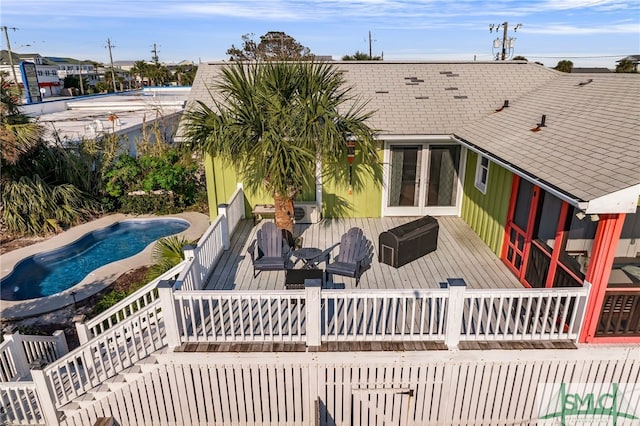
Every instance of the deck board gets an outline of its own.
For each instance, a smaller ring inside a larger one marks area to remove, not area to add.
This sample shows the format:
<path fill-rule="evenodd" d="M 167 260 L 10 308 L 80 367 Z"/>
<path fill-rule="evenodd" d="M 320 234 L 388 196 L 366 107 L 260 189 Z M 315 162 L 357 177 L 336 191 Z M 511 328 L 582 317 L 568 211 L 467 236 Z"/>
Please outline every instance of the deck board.
<path fill-rule="evenodd" d="M 378 236 L 381 232 L 410 221 L 415 218 L 403 217 L 341 219 L 327 219 L 315 224 L 296 224 L 295 234 L 303 238 L 303 246 L 324 249 L 340 241 L 340 237 L 351 227 L 359 226 L 374 244 L 374 256 L 371 268 L 364 273 L 358 288 L 369 289 L 420 288 L 437 288 L 449 278 L 463 278 L 469 288 L 487 289 L 492 288 L 522 288 L 521 284 L 511 272 L 461 218 L 450 216 L 438 217 L 440 227 L 437 250 L 399 268 L 395 268 L 378 262 Z M 262 271 L 254 279 L 251 261 L 247 249 L 264 220 L 254 227 L 251 220 L 242 220 L 233 234 L 229 250 L 223 253 L 208 282 L 206 289 L 243 290 L 282 290 L 284 286 L 284 271 Z M 335 275 L 334 282 L 337 287 L 354 288 L 356 280 Z M 339 253 L 339 246 L 331 252 L 332 258 Z"/>

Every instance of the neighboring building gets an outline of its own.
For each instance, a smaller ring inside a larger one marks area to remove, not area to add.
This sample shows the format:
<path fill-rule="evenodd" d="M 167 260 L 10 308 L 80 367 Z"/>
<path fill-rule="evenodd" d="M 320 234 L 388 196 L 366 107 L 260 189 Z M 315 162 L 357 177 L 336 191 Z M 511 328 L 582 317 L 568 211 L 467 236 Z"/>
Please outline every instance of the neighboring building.
<path fill-rule="evenodd" d="M 80 75 L 87 82 L 89 87 L 85 88 L 87 91 L 91 86 L 95 86 L 98 81 L 104 81 L 104 74 L 100 74 L 98 71 L 98 63 L 86 60 L 82 61 L 71 58 L 59 57 L 47 57 L 48 61 L 58 66 L 58 77 L 62 80 L 69 76 L 79 77 Z"/>
<path fill-rule="evenodd" d="M 619 63 L 625 60 L 630 60 L 633 65 L 633 70 L 637 73 L 639 68 L 638 66 L 640 62 L 640 55 L 629 55 L 615 62 Z"/>
<path fill-rule="evenodd" d="M 26 54 L 21 54 L 13 52 L 13 62 L 15 69 L 16 76 L 20 79 L 19 84 L 22 88 L 23 85 L 21 77 L 20 62 L 30 62 L 35 64 L 41 95 L 45 98 L 59 95 L 63 87 L 63 83 L 58 76 L 58 66 L 47 59 L 36 53 Z M 0 70 L 6 72 L 8 76 L 8 80 L 13 81 L 13 76 L 7 51 L 3 49 L 0 53 Z"/>
<path fill-rule="evenodd" d="M 55 101 L 24 106 L 21 109 L 29 116 L 36 117 L 45 130 L 45 138 L 52 141 L 57 141 L 67 145 L 72 145 L 82 140 L 95 138 L 107 133 L 116 133 L 122 136 L 123 143 L 128 144 L 122 148 L 134 156 L 136 152 L 136 144 L 141 140 L 143 133 L 153 138 L 154 132 L 149 131 L 156 125 L 167 141 L 171 141 L 176 130 L 178 121 L 184 109 L 190 88 L 150 88 L 144 90 Z"/>
<path fill-rule="evenodd" d="M 571 73 L 591 73 L 589 74 L 598 73 L 609 73 L 613 72 L 613 71 L 605 67 L 590 67 L 592 68 L 584 67 L 573 67 L 571 71 Z"/>
<path fill-rule="evenodd" d="M 637 128 L 640 106 L 630 94 L 640 92 L 640 80 L 636 75 L 602 74 L 565 74 L 531 63 L 501 62 L 441 63 L 395 62 L 336 62 L 348 85 L 369 102 L 368 107 L 376 112 L 369 123 L 379 130 L 385 179 L 382 186 L 369 182 L 366 190 L 351 194 L 329 182 L 323 182 L 315 201 L 327 218 L 339 202 L 344 216 L 360 217 L 460 215 L 528 288 L 580 286 L 586 281 L 594 285 L 582 341 L 640 341 L 640 260 L 640 214 L 637 209 L 640 193 L 640 137 Z M 210 198 L 220 204 L 232 194 L 236 180 L 233 171 L 208 158 Z M 211 103 L 210 84 L 219 74 L 225 63 L 201 64 L 189 101 Z M 247 193 L 249 205 L 272 201 Z M 628 287 L 628 293 L 620 294 L 620 285 Z"/>

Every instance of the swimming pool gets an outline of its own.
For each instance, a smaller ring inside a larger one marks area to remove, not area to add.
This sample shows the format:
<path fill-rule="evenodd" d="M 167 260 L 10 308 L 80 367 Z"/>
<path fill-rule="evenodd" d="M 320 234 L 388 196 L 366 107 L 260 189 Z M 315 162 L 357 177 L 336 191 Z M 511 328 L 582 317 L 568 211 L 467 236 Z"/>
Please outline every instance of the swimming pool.
<path fill-rule="evenodd" d="M 182 232 L 189 227 L 189 222 L 179 219 L 154 219 L 152 220 L 129 220 L 115 223 L 105 228 L 88 233 L 72 243 L 54 250 L 30 256 L 19 262 L 8 276 L 0 281 L 0 299 L 13 301 L 31 299 L 56 294 L 72 287 L 80 282 L 91 272 L 104 265 L 133 256 L 141 251 L 152 242 L 162 237 Z"/>

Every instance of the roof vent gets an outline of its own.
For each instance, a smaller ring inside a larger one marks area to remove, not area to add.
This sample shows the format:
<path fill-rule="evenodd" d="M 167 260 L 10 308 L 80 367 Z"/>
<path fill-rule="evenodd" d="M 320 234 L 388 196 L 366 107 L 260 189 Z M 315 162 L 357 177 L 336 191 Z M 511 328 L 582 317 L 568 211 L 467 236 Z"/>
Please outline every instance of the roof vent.
<path fill-rule="evenodd" d="M 458 88 L 456 87 L 448 87 L 443 90 L 447 91 L 458 90 Z"/>
<path fill-rule="evenodd" d="M 499 112 L 503 110 L 504 109 L 509 107 L 509 101 L 505 99 L 503 105 L 499 108 L 494 111 Z"/>
<path fill-rule="evenodd" d="M 450 77 L 457 77 L 460 75 L 458 74 L 449 73 L 445 76 Z"/>
<path fill-rule="evenodd" d="M 537 127 L 531 129 L 531 131 L 536 132 L 537 132 L 541 130 L 541 128 L 546 127 L 546 123 L 545 125 L 546 119 L 546 115 L 542 115 L 541 120 L 541 122 L 537 124 Z"/>
<path fill-rule="evenodd" d="M 385 94 L 389 93 L 389 91 L 381 90 L 376 90 L 375 93 L 380 94 Z"/>
<path fill-rule="evenodd" d="M 452 74 L 452 72 L 450 71 L 440 71 L 439 74 L 443 75 Z"/>
<path fill-rule="evenodd" d="M 429 96 L 417 96 L 414 98 L 420 100 L 425 99 L 429 99 Z"/>
<path fill-rule="evenodd" d="M 593 83 L 593 79 L 589 79 L 586 81 L 581 82 L 577 85 L 580 86 L 584 86 L 591 83 L 592 81 Z"/>
<path fill-rule="evenodd" d="M 453 97 L 455 98 L 453 99 L 466 99 L 469 97 L 465 95 L 458 95 Z"/>

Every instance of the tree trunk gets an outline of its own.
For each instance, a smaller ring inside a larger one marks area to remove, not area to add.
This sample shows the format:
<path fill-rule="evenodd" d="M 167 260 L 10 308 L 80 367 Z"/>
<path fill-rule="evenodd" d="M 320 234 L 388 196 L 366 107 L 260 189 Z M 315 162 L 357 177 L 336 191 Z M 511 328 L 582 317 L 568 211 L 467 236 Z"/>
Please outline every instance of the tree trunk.
<path fill-rule="evenodd" d="M 275 217 L 275 221 L 277 228 L 288 232 L 290 238 L 293 238 L 294 226 L 294 218 L 293 199 L 279 194 L 274 195 Z"/>

